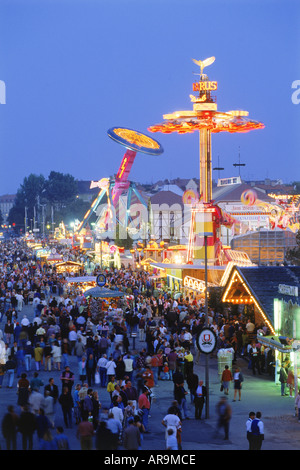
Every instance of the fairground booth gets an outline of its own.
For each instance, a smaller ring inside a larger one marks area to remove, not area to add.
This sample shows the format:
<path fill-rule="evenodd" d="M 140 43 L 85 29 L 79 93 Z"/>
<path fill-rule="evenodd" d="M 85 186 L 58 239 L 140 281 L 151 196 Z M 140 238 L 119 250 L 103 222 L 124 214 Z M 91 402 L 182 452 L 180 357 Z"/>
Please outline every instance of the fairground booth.
<path fill-rule="evenodd" d="M 122 306 L 126 298 L 126 293 L 116 290 L 108 289 L 110 288 L 96 286 L 92 288 L 88 289 L 84 292 L 84 296 L 87 298 L 88 316 L 97 322 L 103 319 L 107 313 L 108 309 L 112 309 L 118 313 L 122 316 Z"/>
<path fill-rule="evenodd" d="M 65 261 L 59 262 L 55 264 L 57 274 L 65 274 L 69 275 L 71 274 L 75 276 L 83 273 L 84 269 L 84 267 L 82 263 L 75 262 L 70 260 Z"/>
<path fill-rule="evenodd" d="M 279 371 L 282 364 L 294 374 L 295 384 L 300 377 L 300 344 L 300 303 L 298 294 L 300 286 L 300 266 L 256 266 L 248 267 L 234 266 L 228 277 L 223 291 L 222 302 L 239 306 L 240 310 L 256 324 L 261 326 L 266 325 L 269 331 L 268 336 L 261 333 L 257 334 L 257 340 L 263 347 L 264 352 L 273 351 L 275 373 L 274 371 L 275 383 L 279 382 Z"/>

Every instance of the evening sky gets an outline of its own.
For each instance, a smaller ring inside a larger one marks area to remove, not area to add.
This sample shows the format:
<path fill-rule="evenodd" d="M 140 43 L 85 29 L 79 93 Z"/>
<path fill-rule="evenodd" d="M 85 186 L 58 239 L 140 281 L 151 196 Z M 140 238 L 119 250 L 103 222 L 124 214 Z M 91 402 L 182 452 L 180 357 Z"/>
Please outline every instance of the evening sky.
<path fill-rule="evenodd" d="M 217 134 L 212 137 L 213 167 L 220 165 L 226 169 L 220 173 L 222 177 L 236 176 L 239 172 L 232 164 L 237 163 L 240 148 L 241 175 L 245 179 L 281 178 L 285 183 L 300 179 L 299 146 L 299 126 L 300 104 L 292 103 L 293 82 L 300 79 L 299 60 L 300 10 L 299 1 L 256 0 L 0 0 L 0 78 L 6 86 L 6 103 L 0 106 L 0 194 L 14 194 L 25 177 L 32 173 L 48 176 L 52 170 L 73 175 L 76 179 L 94 180 L 115 175 L 125 150 L 107 136 L 107 130 L 116 126 L 127 127 L 152 136 L 162 144 L 164 152 L 160 157 L 138 154 L 130 176 L 132 180 L 149 183 L 162 179 L 199 177 L 198 134 L 178 135 L 149 134 L 147 127 L 163 121 L 163 114 L 193 108 L 189 97 L 199 69 L 191 60 L 216 56 L 215 62 L 205 70 L 210 79 L 218 82 L 217 99 L 218 109 L 224 111 L 240 109 L 249 111 L 249 117 L 265 123 L 265 129 L 243 134 Z"/>

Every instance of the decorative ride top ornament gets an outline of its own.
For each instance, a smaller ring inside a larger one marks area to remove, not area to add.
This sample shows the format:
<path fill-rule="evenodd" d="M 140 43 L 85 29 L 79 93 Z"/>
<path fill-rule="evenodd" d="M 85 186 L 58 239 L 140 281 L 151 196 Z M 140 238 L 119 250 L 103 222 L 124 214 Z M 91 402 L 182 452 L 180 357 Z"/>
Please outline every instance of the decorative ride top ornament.
<path fill-rule="evenodd" d="M 202 61 L 200 60 L 192 59 L 194 63 L 200 67 L 200 76 L 203 75 L 203 69 L 208 66 L 212 64 L 215 60 L 215 57 L 213 56 L 211 57 L 206 59 Z"/>

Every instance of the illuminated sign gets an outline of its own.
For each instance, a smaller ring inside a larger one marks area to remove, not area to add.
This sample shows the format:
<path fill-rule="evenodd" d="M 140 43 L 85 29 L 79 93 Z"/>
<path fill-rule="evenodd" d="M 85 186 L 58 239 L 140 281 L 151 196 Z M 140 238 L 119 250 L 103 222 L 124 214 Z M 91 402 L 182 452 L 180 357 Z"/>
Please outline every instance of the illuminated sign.
<path fill-rule="evenodd" d="M 201 81 L 199 82 L 193 83 L 193 91 L 212 91 L 217 90 L 217 82 L 215 81 L 209 82 L 211 81 Z"/>
<path fill-rule="evenodd" d="M 99 274 L 96 279 L 96 282 L 99 287 L 103 287 L 104 286 L 106 282 L 106 278 L 105 275 L 101 274 Z"/>
<path fill-rule="evenodd" d="M 278 292 L 281 294 L 293 296 L 298 297 L 298 287 L 296 286 L 290 286 L 282 284 L 279 284 L 278 287 Z"/>
<path fill-rule="evenodd" d="M 215 348 L 217 343 L 217 339 L 216 335 L 212 329 L 208 328 L 204 328 L 198 336 L 197 339 L 197 343 L 196 341 L 197 346 L 200 351 L 206 354 L 210 354 Z"/>
<path fill-rule="evenodd" d="M 184 287 L 190 288 L 192 289 L 200 292 L 204 292 L 205 290 L 205 284 L 202 280 L 196 279 L 192 277 L 188 276 L 185 276 L 184 281 Z"/>

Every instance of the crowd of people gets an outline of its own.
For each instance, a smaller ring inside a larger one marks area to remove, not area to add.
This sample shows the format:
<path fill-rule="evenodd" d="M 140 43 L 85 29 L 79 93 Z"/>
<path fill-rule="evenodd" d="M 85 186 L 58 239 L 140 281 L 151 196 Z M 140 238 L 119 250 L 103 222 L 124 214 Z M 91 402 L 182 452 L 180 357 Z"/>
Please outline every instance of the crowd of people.
<path fill-rule="evenodd" d="M 128 268 L 105 270 L 107 287 L 127 293 L 126 300 L 105 308 L 98 318 L 91 316 L 87 299 L 80 290 L 70 291 L 64 276 L 56 272 L 55 265 L 41 263 L 22 240 L 14 239 L 0 246 L 0 295 L 1 309 L 0 350 L 0 385 L 17 389 L 19 414 L 11 404 L 2 422 L 2 432 L 8 448 L 16 448 L 16 433 L 22 433 L 22 449 L 33 448 L 33 436 L 36 431 L 41 449 L 71 448 L 64 430 L 74 427 L 82 449 L 140 449 L 145 435 L 149 432 L 149 416 L 156 388 L 162 380 L 170 382 L 170 407 L 162 422 L 166 429 L 166 449 L 182 449 L 181 429 L 183 420 L 192 418 L 187 402 L 192 404 L 195 419 L 201 419 L 207 390 L 193 368 L 200 361 L 196 342 L 198 334 L 205 325 L 206 319 L 202 300 L 191 297 L 174 298 L 166 292 L 155 291 L 149 273 Z M 217 334 L 217 349 L 232 349 L 234 364 L 239 357 L 247 357 L 254 373 L 268 373 L 271 351 L 265 350 L 255 342 L 256 333 L 268 334 L 266 325 L 257 325 L 236 311 L 219 312 L 210 307 L 208 314 L 209 325 Z M 129 339 L 132 333 L 136 334 L 141 347 L 139 351 L 131 351 Z M 227 377 L 221 379 L 226 393 L 231 380 L 237 380 Z M 44 383 L 40 378 L 40 371 L 49 373 L 49 383 Z M 32 318 L 22 313 L 25 304 L 31 306 Z M 64 426 L 57 418 L 60 408 Z M 60 382 L 55 384 L 54 373 Z M 234 398 L 240 393 L 236 387 Z"/>

